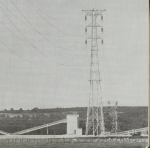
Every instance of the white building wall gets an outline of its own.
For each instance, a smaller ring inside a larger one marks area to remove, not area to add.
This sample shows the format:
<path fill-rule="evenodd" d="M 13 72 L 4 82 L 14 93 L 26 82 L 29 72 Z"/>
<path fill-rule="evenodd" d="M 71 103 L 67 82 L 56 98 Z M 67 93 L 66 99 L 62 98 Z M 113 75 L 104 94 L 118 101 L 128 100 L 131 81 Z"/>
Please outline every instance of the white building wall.
<path fill-rule="evenodd" d="M 77 130 L 76 128 L 76 135 L 81 136 L 82 134 L 82 128 L 78 128 Z"/>
<path fill-rule="evenodd" d="M 79 115 L 77 114 L 70 114 L 68 115 L 67 116 L 67 135 L 72 135 L 76 134 L 77 131 L 76 131 L 78 128 L 78 119 Z"/>

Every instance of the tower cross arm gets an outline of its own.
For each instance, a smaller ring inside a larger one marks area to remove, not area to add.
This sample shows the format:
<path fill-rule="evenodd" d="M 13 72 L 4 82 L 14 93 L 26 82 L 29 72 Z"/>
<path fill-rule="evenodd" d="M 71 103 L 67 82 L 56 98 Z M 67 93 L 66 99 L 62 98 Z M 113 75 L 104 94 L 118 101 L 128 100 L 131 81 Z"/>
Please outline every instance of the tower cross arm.
<path fill-rule="evenodd" d="M 86 12 L 86 16 L 92 16 L 92 11 L 90 10 L 83 10 L 81 11 Z"/>
<path fill-rule="evenodd" d="M 91 10 L 83 10 L 81 11 L 86 12 L 86 16 L 92 16 L 93 14 L 94 11 L 96 13 L 93 15 L 97 16 L 103 14 L 101 13 L 107 10 L 101 10 L 93 9 Z"/>
<path fill-rule="evenodd" d="M 102 26 L 98 24 L 92 25 L 92 23 L 86 26 L 87 27 L 102 27 Z"/>
<path fill-rule="evenodd" d="M 99 36 L 95 37 L 94 37 L 90 36 L 85 39 L 104 39 L 100 37 Z"/>
<path fill-rule="evenodd" d="M 99 15 L 103 12 L 107 10 L 98 10 L 97 15 Z"/>

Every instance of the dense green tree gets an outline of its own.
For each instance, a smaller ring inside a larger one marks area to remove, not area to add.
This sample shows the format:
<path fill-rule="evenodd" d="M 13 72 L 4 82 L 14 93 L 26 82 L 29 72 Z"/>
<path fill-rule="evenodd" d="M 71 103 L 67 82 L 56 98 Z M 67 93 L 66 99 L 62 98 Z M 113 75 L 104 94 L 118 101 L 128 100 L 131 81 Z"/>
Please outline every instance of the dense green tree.
<path fill-rule="evenodd" d="M 83 129 L 83 134 L 85 133 L 86 115 L 87 108 L 81 107 L 83 108 L 67 108 L 45 109 L 41 109 L 35 108 L 30 111 L 25 112 L 25 111 L 21 109 L 19 110 L 15 110 L 15 112 L 12 108 L 7 114 L 1 114 L 0 119 L 0 130 L 1 130 L 12 133 L 26 129 L 44 124 L 50 123 L 54 121 L 60 120 L 65 118 L 68 113 L 76 112 L 79 116 L 79 127 Z M 121 131 L 129 130 L 130 129 L 146 127 L 148 126 L 148 107 L 118 107 L 118 120 L 119 126 Z M 65 134 L 66 132 L 66 124 L 60 124 L 62 125 L 53 126 L 48 128 L 49 132 L 49 134 L 54 134 L 54 130 L 56 135 L 57 134 Z M 105 113 L 104 115 L 105 119 L 105 126 L 108 131 L 110 131 L 112 127 L 112 119 L 109 113 Z M 48 133 L 46 128 L 39 130 L 28 133 L 26 134 L 44 134 Z M 16 115 L 12 117 L 12 114 Z M 10 112 L 11 118 L 9 115 Z"/>

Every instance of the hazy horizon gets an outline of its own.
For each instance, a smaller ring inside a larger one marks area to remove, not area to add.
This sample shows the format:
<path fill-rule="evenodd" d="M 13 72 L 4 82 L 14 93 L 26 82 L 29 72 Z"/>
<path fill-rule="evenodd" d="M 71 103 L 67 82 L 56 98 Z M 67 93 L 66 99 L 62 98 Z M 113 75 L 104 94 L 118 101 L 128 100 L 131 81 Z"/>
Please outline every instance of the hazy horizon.
<path fill-rule="evenodd" d="M 14 107 L 9 108 L 7 108 L 0 110 L 0 111 L 4 111 L 6 109 L 7 111 L 11 111 L 9 110 L 12 108 L 12 109 L 17 110 L 22 109 L 26 111 L 27 110 L 31 110 L 35 108 L 42 109 L 55 109 L 60 108 L 58 109 L 72 108 L 87 108 L 87 106 L 83 106 L 77 107 L 79 106 L 76 106 L 72 107 L 57 107 L 47 108 L 43 108 L 35 107 L 28 109 L 30 108 L 13 108 Z M 118 107 L 149 107 L 147 106 L 135 106 L 125 105 L 124 106 L 120 105 L 122 106 L 118 105 Z M 105 105 L 104 107 L 106 107 Z"/>

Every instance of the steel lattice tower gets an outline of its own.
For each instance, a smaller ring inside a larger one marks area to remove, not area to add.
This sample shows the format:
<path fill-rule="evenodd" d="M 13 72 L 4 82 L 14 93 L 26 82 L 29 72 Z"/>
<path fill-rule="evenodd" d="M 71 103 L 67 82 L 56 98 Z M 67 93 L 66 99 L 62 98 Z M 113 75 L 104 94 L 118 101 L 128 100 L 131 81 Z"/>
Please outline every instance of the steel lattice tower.
<path fill-rule="evenodd" d="M 103 106 L 101 93 L 100 80 L 99 64 L 98 49 L 98 45 L 97 40 L 100 39 L 102 43 L 104 43 L 103 42 L 102 38 L 98 36 L 97 32 L 99 26 L 101 29 L 101 31 L 103 31 L 103 27 L 101 25 L 97 24 L 96 20 L 99 15 L 101 16 L 101 19 L 103 19 L 103 17 L 102 12 L 106 10 L 99 10 L 93 9 L 91 10 L 84 10 L 82 11 L 86 12 L 85 19 L 87 19 L 87 16 L 90 16 L 92 20 L 91 24 L 87 25 L 85 29 L 85 31 L 87 31 L 87 27 L 91 27 L 91 36 L 87 37 L 87 39 L 90 39 L 91 39 L 91 55 L 90 74 L 90 90 L 89 101 L 89 105 L 87 111 L 86 130 L 86 135 L 92 134 L 94 135 L 99 135 L 105 133 L 104 117 L 103 112 Z M 86 39 L 86 43 L 87 43 L 87 41 Z M 92 130 L 92 133 L 91 132 Z"/>
<path fill-rule="evenodd" d="M 118 109 L 117 104 L 118 106 L 118 101 L 106 101 L 108 102 L 103 102 L 104 112 L 105 115 L 107 113 L 109 116 L 109 120 L 106 118 L 104 119 L 107 121 L 110 121 L 110 123 L 112 126 L 111 133 L 118 133 L 119 131 L 118 116 L 118 110 L 117 112 Z"/>
<path fill-rule="evenodd" d="M 119 128 L 118 127 L 118 117 L 117 106 L 118 102 L 114 102 L 116 103 L 112 112 L 113 114 L 113 118 L 112 127 L 112 131 L 110 132 L 118 133 Z"/>

